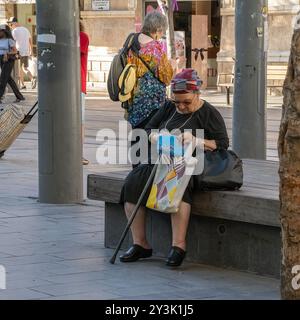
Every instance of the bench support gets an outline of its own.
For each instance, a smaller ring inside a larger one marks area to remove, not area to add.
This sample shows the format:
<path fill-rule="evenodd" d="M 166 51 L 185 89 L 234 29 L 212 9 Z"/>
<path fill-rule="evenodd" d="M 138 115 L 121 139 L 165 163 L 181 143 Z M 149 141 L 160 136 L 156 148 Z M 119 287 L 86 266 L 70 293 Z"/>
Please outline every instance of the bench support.
<path fill-rule="evenodd" d="M 280 274 L 281 247 L 280 228 L 249 223 L 226 220 L 222 219 L 205 217 L 192 214 L 191 220 L 188 232 L 188 250 L 187 261 L 225 268 L 231 268 L 279 278 Z M 147 235 L 149 240 L 153 247 L 155 256 L 165 258 L 171 246 L 171 230 L 170 215 L 149 211 L 147 218 Z M 117 204 L 106 203 L 105 208 L 105 246 L 108 248 L 115 248 L 122 233 L 127 223 L 124 210 L 122 206 Z M 128 236 L 124 243 L 123 248 L 125 251 L 132 243 L 131 236 Z"/>
<path fill-rule="evenodd" d="M 230 105 L 230 87 L 226 87 L 227 99 L 227 105 Z"/>

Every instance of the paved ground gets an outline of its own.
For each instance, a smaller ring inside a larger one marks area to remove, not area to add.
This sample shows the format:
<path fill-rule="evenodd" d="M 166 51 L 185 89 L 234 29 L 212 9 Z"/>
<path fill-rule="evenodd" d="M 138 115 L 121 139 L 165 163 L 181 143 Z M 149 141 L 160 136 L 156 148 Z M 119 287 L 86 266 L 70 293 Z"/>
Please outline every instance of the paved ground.
<path fill-rule="evenodd" d="M 37 184 L 37 136 L 36 132 L 37 118 L 29 126 L 0 163 L 0 264 L 7 269 L 7 290 L 0 291 L 0 299 L 200 299 L 279 299 L 279 281 L 250 274 L 220 269 L 202 265 L 188 264 L 177 270 L 170 270 L 165 267 L 162 260 L 156 259 L 129 265 L 118 264 L 111 266 L 108 261 L 113 251 L 104 248 L 104 215 L 102 203 L 87 201 L 82 205 L 66 206 L 58 206 L 39 204 L 37 200 L 38 191 Z M 108 103 L 101 98 L 91 96 L 88 100 L 89 109 L 87 113 L 88 121 L 87 143 L 84 151 L 93 162 L 85 172 L 96 171 L 98 166 L 94 163 L 96 145 L 94 133 L 98 127 L 94 116 L 96 105 L 101 106 L 97 114 L 100 119 L 105 113 L 105 107 Z M 27 104 L 35 100 L 34 96 L 28 96 Z M 113 119 L 121 118 L 119 111 Z"/>

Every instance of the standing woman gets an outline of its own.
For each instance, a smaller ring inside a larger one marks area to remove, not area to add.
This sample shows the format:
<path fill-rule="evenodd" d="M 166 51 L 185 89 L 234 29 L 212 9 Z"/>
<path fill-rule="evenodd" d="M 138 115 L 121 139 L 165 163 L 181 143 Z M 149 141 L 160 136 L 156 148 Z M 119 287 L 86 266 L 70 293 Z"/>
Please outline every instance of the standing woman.
<path fill-rule="evenodd" d="M 81 98 L 82 120 L 82 138 L 83 144 L 84 146 L 85 134 L 85 106 L 86 108 L 85 100 L 87 92 L 87 80 L 88 60 L 89 43 L 90 43 L 89 37 L 85 30 L 83 23 L 80 20 L 80 42 L 81 64 Z M 83 157 L 82 158 L 82 163 L 83 165 L 87 165 L 89 164 L 89 160 L 88 160 Z"/>
<path fill-rule="evenodd" d="M 136 36 L 133 45 L 135 49 L 129 51 L 128 63 L 133 64 L 137 66 L 137 76 L 138 80 L 133 95 L 133 97 L 129 104 L 128 115 L 128 120 L 133 129 L 138 128 L 143 129 L 160 107 L 164 106 L 166 99 L 166 88 L 171 82 L 176 66 L 176 61 L 169 61 L 162 42 L 160 40 L 163 36 L 167 27 L 167 21 L 165 15 L 155 11 L 148 14 L 145 19 L 141 33 Z"/>
<path fill-rule="evenodd" d="M 1 68 L 0 83 L 0 103 L 2 103 L 3 95 L 4 95 L 7 84 L 9 84 L 13 91 L 16 97 L 16 101 L 17 103 L 25 99 L 21 92 L 19 90 L 17 85 L 11 76 L 12 71 L 14 66 L 17 52 L 16 44 L 12 37 L 11 33 L 6 25 L 0 25 L 0 64 Z"/>

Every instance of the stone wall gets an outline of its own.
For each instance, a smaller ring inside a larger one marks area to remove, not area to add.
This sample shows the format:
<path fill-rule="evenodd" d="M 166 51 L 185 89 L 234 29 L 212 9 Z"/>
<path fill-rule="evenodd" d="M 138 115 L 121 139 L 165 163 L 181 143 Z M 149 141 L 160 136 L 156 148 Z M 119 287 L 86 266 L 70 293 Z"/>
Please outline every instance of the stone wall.
<path fill-rule="evenodd" d="M 7 22 L 7 18 L 13 16 L 14 14 L 14 6 L 11 4 L 0 4 L 0 23 L 3 24 L 1 23 L 5 24 Z"/>
<path fill-rule="evenodd" d="M 136 0 L 110 0 L 110 11 L 92 11 L 92 7 L 91 0 L 84 0 L 84 9 L 81 13 L 86 30 L 90 38 L 90 46 L 88 72 L 88 90 L 105 91 L 106 89 L 106 83 L 110 64 L 114 56 L 122 46 L 129 33 L 135 31 Z"/>
<path fill-rule="evenodd" d="M 5 6 L 4 4 L 0 4 L 0 22 L 1 24 L 6 22 L 6 11 Z"/>

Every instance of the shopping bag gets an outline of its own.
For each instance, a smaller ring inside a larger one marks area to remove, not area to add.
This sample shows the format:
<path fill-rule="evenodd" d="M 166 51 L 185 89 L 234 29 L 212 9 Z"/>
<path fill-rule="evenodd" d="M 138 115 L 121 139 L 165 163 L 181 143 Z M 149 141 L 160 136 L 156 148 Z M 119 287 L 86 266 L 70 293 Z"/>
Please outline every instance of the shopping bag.
<path fill-rule="evenodd" d="M 238 190 L 242 187 L 243 183 L 243 161 L 231 150 L 217 150 L 213 151 L 206 151 L 205 154 L 204 170 L 202 174 L 195 177 L 194 181 L 195 185 L 195 189 L 200 191 L 227 190 Z"/>
<path fill-rule="evenodd" d="M 36 78 L 38 74 L 37 62 L 37 58 L 35 57 L 30 57 L 29 60 L 29 64 L 28 69 L 34 78 Z"/>
<path fill-rule="evenodd" d="M 196 158 L 190 157 L 185 153 L 183 156 L 173 156 L 163 155 L 159 164 L 157 170 L 151 190 L 146 206 L 148 208 L 157 211 L 167 213 L 177 213 L 184 194 L 189 183 L 197 163 Z M 173 150 L 173 155 L 174 155 L 174 148 L 167 148 L 165 147 L 161 149 L 168 149 L 168 151 Z M 182 154 L 178 148 L 179 147 L 175 147 L 177 150 L 175 154 Z M 178 145 L 175 141 L 175 146 Z"/>

